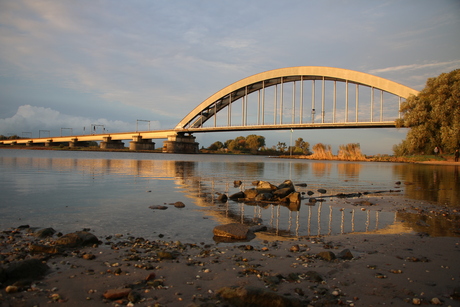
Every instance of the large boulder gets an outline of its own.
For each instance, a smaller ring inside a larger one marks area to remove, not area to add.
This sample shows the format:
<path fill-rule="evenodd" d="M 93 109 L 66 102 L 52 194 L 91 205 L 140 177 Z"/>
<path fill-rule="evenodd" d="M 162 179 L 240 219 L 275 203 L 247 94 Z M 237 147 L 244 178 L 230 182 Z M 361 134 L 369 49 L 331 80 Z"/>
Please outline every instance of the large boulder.
<path fill-rule="evenodd" d="M 231 224 L 220 225 L 216 226 L 213 231 L 214 236 L 229 238 L 233 239 L 242 240 L 246 239 L 249 231 L 249 227 L 245 225 L 237 223 L 229 223 Z"/>
<path fill-rule="evenodd" d="M 255 189 L 246 189 L 244 192 L 245 198 L 252 199 L 256 198 L 256 196 L 260 193 Z"/>
<path fill-rule="evenodd" d="M 67 247 L 72 247 L 87 246 L 96 244 L 100 244 L 100 242 L 96 236 L 88 232 L 84 231 L 77 231 L 79 232 L 70 233 L 65 235 L 61 237 L 55 241 L 56 245 Z"/>
<path fill-rule="evenodd" d="M 11 263 L 4 271 L 2 279 L 5 279 L 9 281 L 12 281 L 24 279 L 35 279 L 40 277 L 46 274 L 49 269 L 48 265 L 39 260 L 40 259 L 29 259 Z"/>

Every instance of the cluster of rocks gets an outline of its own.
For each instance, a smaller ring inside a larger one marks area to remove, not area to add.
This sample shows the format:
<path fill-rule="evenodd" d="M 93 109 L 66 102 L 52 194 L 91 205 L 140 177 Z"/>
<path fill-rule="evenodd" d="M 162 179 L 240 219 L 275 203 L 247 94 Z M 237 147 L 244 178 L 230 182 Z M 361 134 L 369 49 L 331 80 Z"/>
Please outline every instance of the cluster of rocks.
<path fill-rule="evenodd" d="M 298 204 L 301 200 L 301 192 L 296 192 L 294 184 L 291 180 L 285 180 L 282 184 L 278 186 L 274 185 L 267 181 L 257 181 L 253 182 L 254 188 L 246 189 L 243 191 L 238 192 L 229 196 L 230 199 L 236 201 L 248 201 L 265 202 L 263 201 L 286 203 L 293 203 Z M 241 181 L 235 181 L 235 186 L 241 185 Z"/>

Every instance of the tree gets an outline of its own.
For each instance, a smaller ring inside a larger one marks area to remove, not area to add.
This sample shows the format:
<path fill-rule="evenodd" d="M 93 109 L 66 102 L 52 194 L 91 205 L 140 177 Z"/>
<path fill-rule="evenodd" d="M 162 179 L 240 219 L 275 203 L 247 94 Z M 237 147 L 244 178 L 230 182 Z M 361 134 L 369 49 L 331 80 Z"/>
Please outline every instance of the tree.
<path fill-rule="evenodd" d="M 311 153 L 309 148 L 310 146 L 310 144 L 299 137 L 295 142 L 295 147 L 294 152 L 302 153 L 306 155 L 312 154 Z"/>
<path fill-rule="evenodd" d="M 442 152 L 453 152 L 460 144 L 460 68 L 448 73 L 444 73 L 435 78 L 429 78 L 424 89 L 418 95 L 409 97 L 401 106 L 401 110 L 404 114 L 403 118 L 397 121 L 397 127 L 409 127 L 410 129 L 405 140 L 393 148 L 395 155 L 422 154 L 433 153 L 434 147 L 439 147 Z"/>
<path fill-rule="evenodd" d="M 208 150 L 212 150 L 215 151 L 220 149 L 224 147 L 224 144 L 222 142 L 218 141 L 215 142 L 208 147 Z"/>
<path fill-rule="evenodd" d="M 284 153 L 286 151 L 287 147 L 286 143 L 284 142 L 278 142 L 278 144 L 276 146 L 277 150 L 282 153 Z"/>
<path fill-rule="evenodd" d="M 252 134 L 247 136 L 245 141 L 246 147 L 252 151 L 253 152 L 257 152 L 261 147 L 265 146 L 265 137 L 257 135 Z"/>

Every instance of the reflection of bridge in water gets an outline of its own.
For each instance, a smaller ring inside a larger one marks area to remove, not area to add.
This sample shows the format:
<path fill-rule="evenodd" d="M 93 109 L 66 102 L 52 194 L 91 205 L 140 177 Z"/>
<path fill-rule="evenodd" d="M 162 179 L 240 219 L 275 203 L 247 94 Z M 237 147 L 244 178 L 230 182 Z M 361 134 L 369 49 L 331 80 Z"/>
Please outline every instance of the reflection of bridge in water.
<path fill-rule="evenodd" d="M 132 140 L 129 146 L 130 150 L 149 150 L 156 149 L 152 139 L 167 139 L 163 144 L 163 152 L 180 153 L 198 153 L 198 144 L 192 134 L 225 131 L 242 131 L 296 129 L 382 128 L 395 126 L 395 120 L 400 118 L 400 103 L 411 95 L 416 95 L 418 91 L 386 79 L 360 72 L 340 68 L 309 66 L 301 66 L 277 69 L 257 74 L 238 81 L 222 89 L 200 103 L 179 122 L 174 129 L 153 131 L 122 132 L 84 135 L 43 137 L 8 140 L 0 140 L 0 144 L 8 145 L 51 146 L 65 142 L 71 147 L 84 146 L 90 141 L 101 141 L 100 148 L 124 148 L 123 140 Z"/>
<path fill-rule="evenodd" d="M 323 202 L 312 204 L 305 200 L 300 204 L 258 203 L 240 203 L 232 201 L 221 202 L 216 199 L 218 193 L 232 194 L 241 188 L 233 188 L 232 178 L 208 176 L 201 174 L 200 163 L 195 161 L 147 160 L 115 159 L 88 159 L 1 157 L 2 161 L 17 168 L 51 169 L 59 171 L 75 172 L 90 174 L 92 178 L 104 177 L 108 175 L 159 180 L 171 180 L 180 191 L 196 205 L 203 214 L 216 220 L 220 223 L 238 222 L 251 226 L 260 224 L 267 227 L 267 230 L 257 235 L 270 237 L 277 236 L 310 236 L 381 231 L 392 229 L 396 220 L 396 214 L 391 212 L 382 212 L 368 208 L 364 211 L 356 207 L 343 209 L 328 198 Z M 353 166 L 339 168 L 339 172 L 344 172 L 351 176 L 357 171 Z M 328 171 L 328 167 L 324 168 L 316 166 L 313 171 Z M 298 192 L 305 192 L 307 188 L 297 187 Z M 260 171 L 255 167 L 256 175 Z M 398 232 L 404 231 L 401 227 Z M 245 182 L 246 186 L 251 182 Z"/>

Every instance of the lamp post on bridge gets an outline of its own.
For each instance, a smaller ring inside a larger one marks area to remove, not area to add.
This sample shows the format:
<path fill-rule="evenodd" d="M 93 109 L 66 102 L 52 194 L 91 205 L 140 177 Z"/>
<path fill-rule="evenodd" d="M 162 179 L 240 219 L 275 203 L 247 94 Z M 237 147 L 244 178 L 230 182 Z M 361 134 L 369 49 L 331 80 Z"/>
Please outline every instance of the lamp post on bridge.
<path fill-rule="evenodd" d="M 91 125 L 91 132 L 89 133 L 93 134 L 93 131 L 96 132 L 96 128 L 98 127 L 102 127 L 103 131 L 107 131 L 106 130 L 104 125 L 92 124 Z"/>
<path fill-rule="evenodd" d="M 32 132 L 22 132 L 22 136 L 21 134 L 22 138 L 24 138 L 24 134 L 30 135 L 30 138 L 32 138 Z"/>
<path fill-rule="evenodd" d="M 48 133 L 48 137 L 50 137 L 50 130 L 39 130 L 39 138 L 41 138 L 41 134 L 42 132 L 45 133 L 47 132 Z"/>
<path fill-rule="evenodd" d="M 138 132 L 138 122 L 148 122 L 148 131 L 150 131 L 150 122 L 152 121 L 148 120 L 143 120 L 137 119 L 136 122 L 136 132 Z"/>
<path fill-rule="evenodd" d="M 73 128 L 60 128 L 60 136 L 62 136 L 62 130 L 70 130 L 70 135 L 73 135 Z"/>

